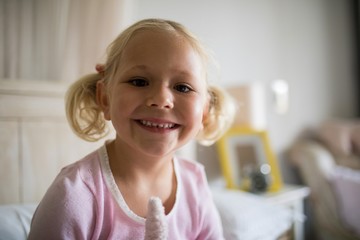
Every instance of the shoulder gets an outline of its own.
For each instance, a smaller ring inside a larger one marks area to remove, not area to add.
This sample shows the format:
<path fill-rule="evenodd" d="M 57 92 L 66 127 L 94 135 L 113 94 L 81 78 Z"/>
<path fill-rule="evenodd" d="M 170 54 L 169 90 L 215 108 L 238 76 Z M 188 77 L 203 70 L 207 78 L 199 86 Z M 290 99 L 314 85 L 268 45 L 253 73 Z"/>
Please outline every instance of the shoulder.
<path fill-rule="evenodd" d="M 69 175 L 81 173 L 86 169 L 96 168 L 99 164 L 99 160 L 100 158 L 99 153 L 99 149 L 98 149 L 94 151 L 85 156 L 81 159 L 73 163 L 62 168 L 58 176 L 57 177 L 65 175 Z"/>
<path fill-rule="evenodd" d="M 202 172 L 204 171 L 204 167 L 201 163 L 189 160 L 182 158 L 177 158 L 177 161 L 180 167 L 187 171 L 192 172 Z"/>
<path fill-rule="evenodd" d="M 87 190 L 93 189 L 95 186 L 94 182 L 97 180 L 97 176 L 101 175 L 101 170 L 99 160 L 99 156 L 98 151 L 94 151 L 78 161 L 67 166 L 63 167 L 50 186 L 46 194 L 46 195 L 51 194 L 54 190 L 59 191 L 72 191 L 76 190 L 76 191 L 88 189 Z"/>
<path fill-rule="evenodd" d="M 178 170 L 182 176 L 190 177 L 192 179 L 204 180 L 205 176 L 205 170 L 203 165 L 197 162 L 196 162 L 181 158 L 178 158 L 177 160 L 179 168 L 179 170 Z"/>
<path fill-rule="evenodd" d="M 212 199 L 212 195 L 206 178 L 204 166 L 200 163 L 181 159 L 177 159 L 180 190 L 181 193 L 179 207 L 179 213 L 178 217 L 181 219 L 183 213 L 186 217 L 191 216 L 191 220 L 196 229 L 193 229 L 197 239 L 223 239 L 221 235 L 222 231 L 220 219 L 216 208 Z"/>
<path fill-rule="evenodd" d="M 100 169 L 97 150 L 76 162 L 63 168 L 48 189 L 45 195 L 38 206 L 32 220 L 30 236 L 65 236 L 62 234 L 76 234 L 74 229 L 78 229 L 79 233 L 84 236 L 90 232 L 91 226 L 95 225 L 92 221 L 96 215 L 97 198 L 96 193 L 96 179 L 99 174 Z M 91 174 L 94 174 L 92 179 Z"/>
<path fill-rule="evenodd" d="M 177 164 L 176 169 L 178 180 L 179 180 L 181 185 L 186 189 L 187 194 L 191 194 L 192 193 L 198 196 L 200 194 L 206 194 L 207 196 L 208 188 L 208 184 L 205 172 L 204 166 L 198 162 L 190 161 L 182 158 L 178 158 L 180 159 L 177 159 Z"/>
<path fill-rule="evenodd" d="M 101 175 L 101 170 L 99 160 L 99 156 L 98 151 L 94 151 L 86 156 L 80 160 L 74 163 L 64 167 L 56 177 L 51 185 L 48 189 L 42 201 L 42 202 L 51 199 L 55 201 L 62 199 L 65 201 L 77 202 L 77 199 L 81 199 L 83 195 L 93 195 L 93 192 L 96 187 L 96 182 L 99 175 Z"/>

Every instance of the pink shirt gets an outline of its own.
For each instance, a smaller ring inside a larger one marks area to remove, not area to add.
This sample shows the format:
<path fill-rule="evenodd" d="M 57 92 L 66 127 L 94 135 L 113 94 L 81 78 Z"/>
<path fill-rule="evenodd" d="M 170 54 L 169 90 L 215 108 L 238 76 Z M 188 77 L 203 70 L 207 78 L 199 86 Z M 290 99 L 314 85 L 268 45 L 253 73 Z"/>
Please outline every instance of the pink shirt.
<path fill-rule="evenodd" d="M 29 239 L 144 239 L 145 219 L 132 212 L 125 202 L 116 184 L 110 169 L 109 162 L 105 145 L 83 159 L 64 168 L 56 178 L 40 203 L 33 218 L 29 235 Z M 223 239 L 221 222 L 209 190 L 203 167 L 197 163 L 175 158 L 174 160 L 175 172 L 178 184 L 175 205 L 166 218 L 168 226 L 168 239 L 173 240 L 212 239 L 216 240 Z"/>

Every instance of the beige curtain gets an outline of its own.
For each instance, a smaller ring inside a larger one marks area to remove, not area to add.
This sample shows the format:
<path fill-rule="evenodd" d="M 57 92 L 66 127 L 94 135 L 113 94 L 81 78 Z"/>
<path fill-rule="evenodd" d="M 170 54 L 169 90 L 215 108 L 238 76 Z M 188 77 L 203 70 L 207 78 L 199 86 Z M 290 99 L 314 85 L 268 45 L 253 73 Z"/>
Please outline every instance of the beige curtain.
<path fill-rule="evenodd" d="M 0 78 L 11 80 L 30 80 L 61 81 L 70 82 L 82 75 L 94 71 L 94 65 L 104 60 L 106 48 L 124 26 L 129 24 L 131 9 L 131 0 L 0 0 Z"/>

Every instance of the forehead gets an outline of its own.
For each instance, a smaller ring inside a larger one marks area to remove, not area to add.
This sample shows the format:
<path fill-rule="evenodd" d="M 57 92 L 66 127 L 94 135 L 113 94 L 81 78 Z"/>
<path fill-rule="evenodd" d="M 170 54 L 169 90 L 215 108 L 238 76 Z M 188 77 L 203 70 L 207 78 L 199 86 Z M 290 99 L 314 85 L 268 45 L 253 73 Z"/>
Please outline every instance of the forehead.
<path fill-rule="evenodd" d="M 188 40 L 175 31 L 170 31 L 160 30 L 154 29 L 156 30 L 140 30 L 134 33 L 132 37 L 129 40 L 123 51 L 123 55 L 127 55 L 133 53 L 136 49 L 140 52 L 149 48 L 156 48 L 158 51 L 160 47 L 164 50 L 168 50 L 172 48 L 182 48 L 182 50 L 194 51 L 195 52 Z"/>
<path fill-rule="evenodd" d="M 194 48 L 192 43 L 182 35 L 175 31 L 153 30 L 142 30 L 135 33 L 128 42 L 123 51 L 120 62 L 120 67 L 136 64 L 148 65 L 149 64 L 154 66 L 157 64 L 163 64 L 163 67 L 168 67 L 181 68 L 181 70 L 186 70 L 204 73 L 204 63 L 198 51 Z"/>

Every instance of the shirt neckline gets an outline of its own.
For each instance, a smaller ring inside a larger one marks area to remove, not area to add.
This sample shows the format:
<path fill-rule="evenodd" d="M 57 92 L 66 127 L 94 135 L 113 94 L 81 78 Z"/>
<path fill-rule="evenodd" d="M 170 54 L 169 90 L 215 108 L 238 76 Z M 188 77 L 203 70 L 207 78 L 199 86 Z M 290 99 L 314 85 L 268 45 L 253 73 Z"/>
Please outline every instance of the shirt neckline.
<path fill-rule="evenodd" d="M 101 169 L 103 175 L 107 186 L 121 209 L 125 212 L 126 215 L 138 223 L 145 224 L 146 219 L 138 215 L 131 210 L 127 204 L 120 191 L 116 183 L 111 170 L 106 146 L 106 142 L 99 150 Z M 176 156 L 174 156 L 173 161 L 176 181 L 177 185 L 175 201 L 174 205 L 170 212 L 164 218 L 169 218 L 173 213 L 177 207 L 179 198 L 179 194 L 181 187 L 181 182 L 179 176 L 179 167 L 178 160 Z"/>

